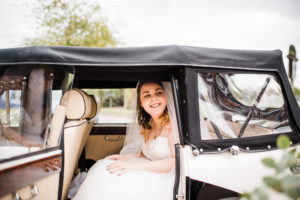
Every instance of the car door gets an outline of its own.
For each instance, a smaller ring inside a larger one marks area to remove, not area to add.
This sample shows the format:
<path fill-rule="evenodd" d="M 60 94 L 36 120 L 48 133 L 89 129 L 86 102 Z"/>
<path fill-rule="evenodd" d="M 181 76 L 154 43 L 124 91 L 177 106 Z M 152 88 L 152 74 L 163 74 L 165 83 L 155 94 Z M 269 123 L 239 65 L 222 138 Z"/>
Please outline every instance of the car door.
<path fill-rule="evenodd" d="M 0 148 L 0 199 L 52 199 L 58 199 L 59 193 L 60 173 L 63 169 L 62 162 L 62 151 L 60 147 L 60 139 L 65 118 L 64 109 L 58 105 L 60 98 L 64 92 L 72 87 L 73 67 L 60 67 L 58 70 L 55 66 L 45 65 L 18 65 L 16 64 L 2 69 L 0 79 L 1 88 L 0 123 L 1 127 Z"/>
<path fill-rule="evenodd" d="M 239 69 L 235 70 L 218 68 L 204 69 L 186 67 L 185 72 L 185 87 L 186 96 L 182 99 L 184 103 L 183 107 L 185 119 L 183 119 L 183 134 L 187 142 L 179 148 L 180 154 L 180 179 L 177 199 L 218 199 L 238 196 L 242 193 L 252 191 L 262 183 L 262 177 L 273 173 L 270 169 L 265 167 L 260 161 L 264 158 L 271 157 L 278 160 L 281 156 L 283 151 L 276 149 L 276 139 L 281 133 L 289 136 L 293 145 L 299 143 L 299 133 L 291 107 L 286 90 L 278 73 Z M 298 106 L 293 108 L 299 110 Z"/>

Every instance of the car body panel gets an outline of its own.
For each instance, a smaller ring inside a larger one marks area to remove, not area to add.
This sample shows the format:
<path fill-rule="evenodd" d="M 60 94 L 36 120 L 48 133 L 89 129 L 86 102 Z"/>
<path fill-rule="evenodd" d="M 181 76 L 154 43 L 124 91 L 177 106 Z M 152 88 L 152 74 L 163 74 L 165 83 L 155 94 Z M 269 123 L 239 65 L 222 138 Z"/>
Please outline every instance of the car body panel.
<path fill-rule="evenodd" d="M 241 152 L 237 155 L 233 155 L 228 151 L 216 154 L 201 154 L 198 156 L 193 156 L 192 149 L 188 146 L 183 149 L 185 155 L 187 158 L 188 167 L 189 169 L 186 175 L 192 179 L 215 185 L 240 193 L 253 191 L 256 187 L 262 184 L 262 178 L 265 176 L 274 174 L 274 170 L 263 165 L 264 164 L 260 161 L 264 158 L 273 158 L 278 161 L 282 154 L 282 150 L 276 150 L 260 152 L 255 152 L 249 153 L 245 152 Z"/>

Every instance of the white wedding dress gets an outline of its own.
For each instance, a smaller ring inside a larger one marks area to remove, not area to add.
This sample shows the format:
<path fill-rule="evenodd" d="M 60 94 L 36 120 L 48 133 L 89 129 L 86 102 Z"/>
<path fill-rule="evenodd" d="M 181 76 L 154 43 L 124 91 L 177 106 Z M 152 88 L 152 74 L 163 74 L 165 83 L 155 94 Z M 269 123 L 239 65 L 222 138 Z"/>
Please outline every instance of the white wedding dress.
<path fill-rule="evenodd" d="M 106 168 L 111 163 L 115 161 L 113 160 L 104 159 L 98 161 L 89 171 L 87 177 L 79 189 L 76 195 L 73 199 L 78 200 L 173 200 L 173 190 L 175 174 L 175 169 L 173 169 L 168 173 L 159 173 L 144 171 L 130 171 L 120 176 L 108 172 Z M 168 143 L 168 138 L 163 136 L 159 136 L 151 142 L 148 147 L 146 145 L 144 141 L 142 145 L 142 151 L 146 158 L 136 158 L 129 160 L 133 162 L 150 162 L 153 160 L 157 160 L 171 157 L 171 152 Z"/>

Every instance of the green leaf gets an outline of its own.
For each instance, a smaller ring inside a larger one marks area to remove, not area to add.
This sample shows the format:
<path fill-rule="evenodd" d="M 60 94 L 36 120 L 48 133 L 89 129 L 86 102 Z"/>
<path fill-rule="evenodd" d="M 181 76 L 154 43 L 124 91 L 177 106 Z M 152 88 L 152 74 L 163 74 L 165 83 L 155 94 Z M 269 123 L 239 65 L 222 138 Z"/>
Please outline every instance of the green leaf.
<path fill-rule="evenodd" d="M 263 187 L 259 187 L 255 189 L 255 190 L 250 193 L 243 193 L 239 199 L 240 200 L 269 200 L 268 194 L 266 192 L 266 186 L 261 186 Z"/>
<path fill-rule="evenodd" d="M 276 143 L 278 148 L 283 149 L 285 149 L 289 147 L 290 145 L 290 140 L 288 136 L 284 135 L 280 135 L 277 139 Z"/>
<path fill-rule="evenodd" d="M 243 193 L 241 196 L 241 197 L 246 199 L 250 199 L 251 195 L 250 193 Z"/>
<path fill-rule="evenodd" d="M 295 153 L 297 149 L 296 148 L 292 148 L 289 152 L 288 150 L 288 153 L 292 154 L 296 154 Z"/>
<path fill-rule="evenodd" d="M 270 158 L 264 158 L 266 159 L 262 159 L 262 163 L 266 166 L 271 168 L 275 168 L 276 167 L 276 163 L 275 163 L 274 159 Z"/>
<path fill-rule="evenodd" d="M 285 193 L 290 197 L 293 199 L 295 199 L 300 198 L 300 177 L 295 175 L 288 175 L 282 178 L 282 188 Z"/>
<path fill-rule="evenodd" d="M 279 192 L 282 190 L 282 186 L 281 186 L 282 184 L 280 180 L 273 177 L 268 176 L 263 178 L 264 183 L 275 190 Z"/>
<path fill-rule="evenodd" d="M 289 167 L 287 165 L 281 162 L 276 166 L 276 172 L 279 173 L 280 173 L 287 169 Z"/>
<path fill-rule="evenodd" d="M 258 188 L 252 197 L 251 200 L 253 199 L 254 200 L 269 200 L 268 196 L 265 190 L 261 188 Z"/>
<path fill-rule="evenodd" d="M 297 158 L 300 159 L 300 152 L 298 152 Z"/>
<path fill-rule="evenodd" d="M 287 152 L 286 151 L 283 155 L 282 160 L 281 158 L 280 164 L 282 164 L 288 167 L 292 167 L 296 165 L 297 163 L 297 159 L 294 154 Z"/>

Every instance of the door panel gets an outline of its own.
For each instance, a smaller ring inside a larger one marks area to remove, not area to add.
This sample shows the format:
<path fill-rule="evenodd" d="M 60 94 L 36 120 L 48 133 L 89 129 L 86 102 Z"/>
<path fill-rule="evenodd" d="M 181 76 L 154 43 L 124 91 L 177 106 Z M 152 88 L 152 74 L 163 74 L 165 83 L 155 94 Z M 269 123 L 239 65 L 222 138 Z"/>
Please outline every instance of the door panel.
<path fill-rule="evenodd" d="M 32 194 L 31 189 L 32 191 L 32 186 L 36 186 L 38 190 L 37 196 L 36 196 L 35 200 L 50 200 L 57 199 L 58 195 L 59 174 L 59 173 L 57 173 L 53 175 L 41 180 L 37 182 L 32 185 L 26 186 L 16 191 L 16 192 L 21 198 L 22 199 L 30 199 L 35 194 Z M 16 196 L 12 194 L 8 194 L 1 198 L 1 200 L 10 200 L 14 198 Z"/>
<path fill-rule="evenodd" d="M 113 135 L 109 134 L 107 135 L 91 135 L 89 136 L 85 147 L 86 157 L 87 159 L 91 159 L 96 161 L 100 159 L 102 159 L 111 154 L 118 154 L 123 146 L 125 135 Z"/>
<path fill-rule="evenodd" d="M 184 156 L 182 162 L 188 163 L 184 166 L 186 167 L 184 172 L 186 177 L 196 180 L 214 185 L 234 191 L 240 193 L 251 191 L 262 183 L 262 178 L 267 175 L 275 173 L 271 169 L 264 166 L 261 161 L 264 158 L 270 157 L 276 160 L 282 156 L 282 150 L 274 150 L 261 152 L 257 152 L 251 153 L 241 152 L 237 155 L 232 155 L 228 152 L 219 153 L 211 154 L 201 154 L 198 156 L 193 156 L 191 146 L 186 146 L 181 149 L 182 156 Z"/>
<path fill-rule="evenodd" d="M 61 150 L 52 150 L 54 151 L 47 152 L 31 155 L 27 157 L 14 160 L 5 163 L 1 165 L 0 172 L 0 199 L 11 199 L 12 195 L 11 194 L 17 191 L 23 199 L 30 195 L 31 186 L 36 185 L 39 191 L 38 199 L 57 199 L 59 179 L 59 173 L 61 170 Z"/>
<path fill-rule="evenodd" d="M 118 154 L 120 151 L 122 149 L 126 133 L 126 125 L 122 124 L 96 124 L 92 129 L 85 146 L 85 155 L 86 159 L 91 159 L 96 161 L 100 159 L 102 159 L 111 154 Z"/>

